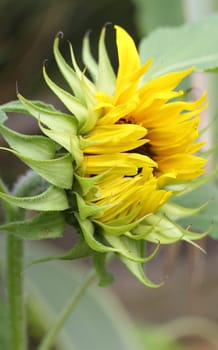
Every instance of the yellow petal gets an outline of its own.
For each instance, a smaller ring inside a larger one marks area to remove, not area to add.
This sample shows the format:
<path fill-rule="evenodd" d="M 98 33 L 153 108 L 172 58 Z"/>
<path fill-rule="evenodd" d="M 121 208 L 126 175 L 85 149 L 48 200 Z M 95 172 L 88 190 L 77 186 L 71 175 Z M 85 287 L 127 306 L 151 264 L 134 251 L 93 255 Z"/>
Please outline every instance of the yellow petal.
<path fill-rule="evenodd" d="M 126 75 L 140 68 L 140 61 L 137 49 L 133 40 L 129 34 L 122 28 L 120 26 L 116 25 L 115 27 L 116 31 L 116 40 L 118 55 L 119 62 L 119 66 L 117 80 L 117 84 L 119 84 L 119 79 L 121 79 Z"/>
<path fill-rule="evenodd" d="M 85 171 L 87 175 L 96 175 L 106 171 L 113 168 L 113 172 L 124 175 L 133 176 L 137 174 L 139 168 L 148 167 L 156 167 L 157 163 L 150 158 L 146 156 L 140 154 L 134 153 L 116 153 L 114 154 L 94 155 L 90 155 L 84 156 L 84 160 L 81 164 L 81 166 Z"/>

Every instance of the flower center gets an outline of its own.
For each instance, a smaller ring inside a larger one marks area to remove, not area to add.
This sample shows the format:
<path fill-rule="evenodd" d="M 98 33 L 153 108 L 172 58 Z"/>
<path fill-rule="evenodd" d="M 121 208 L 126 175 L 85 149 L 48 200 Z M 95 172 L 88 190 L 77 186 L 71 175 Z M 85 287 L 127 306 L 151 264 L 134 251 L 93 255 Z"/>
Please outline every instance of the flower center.
<path fill-rule="evenodd" d="M 121 118 L 115 123 L 118 124 L 136 124 L 134 117 L 130 116 L 128 117 Z"/>
<path fill-rule="evenodd" d="M 127 152 L 132 153 L 137 153 L 143 155 L 145 155 L 151 158 L 152 159 L 156 154 L 152 148 L 151 144 L 148 141 L 147 143 L 137 148 L 133 149 Z M 116 123 L 117 124 L 137 124 L 133 116 L 128 116 L 130 117 L 124 117 L 119 119 Z"/>

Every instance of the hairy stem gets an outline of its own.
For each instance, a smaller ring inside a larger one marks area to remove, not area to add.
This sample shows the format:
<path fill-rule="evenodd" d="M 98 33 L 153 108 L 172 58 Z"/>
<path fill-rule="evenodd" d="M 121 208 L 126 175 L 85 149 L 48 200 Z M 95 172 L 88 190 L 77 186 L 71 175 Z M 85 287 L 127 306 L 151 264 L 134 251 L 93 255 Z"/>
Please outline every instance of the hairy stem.
<path fill-rule="evenodd" d="M 7 232 L 7 272 L 7 293 L 9 316 L 9 332 L 10 350 L 27 350 L 26 320 L 25 315 L 24 288 L 23 282 L 24 252 L 23 241 L 15 236 L 11 232 Z M 32 173 L 28 173 L 22 177 L 16 185 L 13 191 L 14 195 L 24 196 L 29 194 L 32 190 L 33 186 L 35 188 L 39 187 L 38 181 L 38 176 Z M 25 215 L 25 211 L 10 204 L 4 201 L 3 206 L 6 222 L 10 222 L 23 219 Z M 8 194 L 8 190 L 2 181 L 0 181 L 0 190 Z"/>
<path fill-rule="evenodd" d="M 24 306 L 23 289 L 23 241 L 17 238 L 11 234 L 8 234 L 7 243 L 7 290 L 8 294 L 9 316 L 10 342 L 10 348 L 14 350 L 26 350 L 26 343 L 25 310 Z"/>

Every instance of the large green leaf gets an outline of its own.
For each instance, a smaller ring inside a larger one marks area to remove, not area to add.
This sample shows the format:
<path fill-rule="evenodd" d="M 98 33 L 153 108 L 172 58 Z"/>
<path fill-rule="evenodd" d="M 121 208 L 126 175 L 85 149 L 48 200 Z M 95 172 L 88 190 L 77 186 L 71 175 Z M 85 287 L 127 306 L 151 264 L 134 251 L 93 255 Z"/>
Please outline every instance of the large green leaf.
<path fill-rule="evenodd" d="M 201 212 L 191 217 L 181 219 L 180 222 L 185 226 L 191 226 L 193 231 L 200 231 L 198 232 L 207 231 L 210 227 L 210 231 L 209 233 L 213 238 L 218 239 L 218 187 L 213 183 L 211 182 L 206 184 L 199 189 L 194 190 L 192 193 L 188 193 L 176 199 L 177 203 L 183 205 L 191 207 L 196 207 L 204 203 L 208 202 L 208 204 L 203 208 Z"/>
<path fill-rule="evenodd" d="M 58 338 L 59 342 L 58 350 L 85 350 L 89 349 L 102 350 L 108 350 L 115 349 L 124 350 L 143 349 L 136 338 L 131 324 L 127 316 L 121 306 L 113 295 L 105 288 L 103 290 L 96 286 L 92 286 L 85 294 L 72 315 L 69 318 L 65 324 L 63 330 Z M 70 262 L 50 262 L 42 264 L 35 265 L 25 271 L 26 277 L 26 285 L 28 288 L 28 316 L 31 321 L 31 329 L 36 333 L 44 333 L 54 321 L 65 304 L 82 283 L 85 276 L 85 271 L 78 267 L 73 267 Z M 47 255 L 54 255 L 58 253 L 57 251 L 38 243 L 28 243 L 26 254 L 28 261 L 34 259 Z M 5 249 L 4 240 L 0 241 L 0 261 L 4 256 Z M 41 332 L 39 325 L 39 319 L 41 324 Z M 9 350 L 3 347 L 2 350 Z"/>
<path fill-rule="evenodd" d="M 218 43 L 217 39 L 218 35 L 218 14 L 214 14 L 200 21 L 182 26 L 177 28 L 159 28 L 152 33 L 146 38 L 142 40 L 140 47 L 140 55 L 143 61 L 145 61 L 149 58 L 152 57 L 154 61 L 148 73 L 147 78 L 161 75 L 169 72 L 182 70 L 192 66 L 195 66 L 196 71 L 212 71 L 218 69 Z"/>
<path fill-rule="evenodd" d="M 131 0 L 135 5 L 136 10 L 135 11 L 136 21 L 136 25 L 139 31 L 140 36 L 145 35 L 149 32 L 155 29 L 159 26 L 170 25 L 170 26 L 179 25 L 184 22 L 183 5 L 183 0 L 163 0 L 151 0 L 153 1 L 147 0 Z"/>
<path fill-rule="evenodd" d="M 138 330 L 139 335 L 142 341 L 145 346 L 145 349 L 152 350 L 187 350 L 187 348 L 180 345 L 174 340 L 172 335 L 165 332 L 161 329 L 161 325 L 160 327 L 151 327 L 148 326 L 144 327 L 140 327 Z"/>

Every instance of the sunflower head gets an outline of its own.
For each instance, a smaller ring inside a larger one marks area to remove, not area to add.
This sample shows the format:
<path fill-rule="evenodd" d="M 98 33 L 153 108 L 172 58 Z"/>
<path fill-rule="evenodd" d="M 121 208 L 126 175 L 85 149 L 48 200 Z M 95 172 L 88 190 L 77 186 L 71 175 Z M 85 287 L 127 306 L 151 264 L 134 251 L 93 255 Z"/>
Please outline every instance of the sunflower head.
<path fill-rule="evenodd" d="M 70 45 L 71 64 L 67 63 L 59 49 L 59 34 L 54 40 L 54 56 L 61 74 L 69 86 L 69 92 L 62 88 L 52 81 L 43 66 L 43 73 L 46 83 L 68 110 L 64 113 L 29 101 L 18 93 L 18 97 L 28 113 L 38 119 L 41 130 L 55 145 L 55 160 L 62 158 L 70 162 L 72 169 L 68 177 L 69 181 L 63 186 L 69 203 L 66 215 L 69 222 L 77 225 L 81 238 L 91 250 L 96 260 L 102 263 L 106 254 L 110 252 L 115 253 L 137 278 L 143 283 L 150 286 L 155 286 L 144 274 L 142 264 L 153 256 L 156 251 L 149 257 L 144 257 L 144 249 L 145 241 L 161 244 L 167 244 L 182 240 L 191 241 L 197 239 L 202 235 L 192 233 L 177 224 L 174 219 L 193 214 L 194 210 L 180 207 L 171 200 L 183 191 L 190 190 L 192 185 L 205 170 L 205 160 L 199 155 L 203 144 L 198 138 L 199 115 L 205 107 L 205 94 L 195 101 L 186 101 L 186 94 L 179 88 L 181 81 L 193 72 L 193 66 L 183 71 L 177 71 L 154 77 L 149 72 L 153 58 L 142 64 L 133 40 L 127 32 L 119 26 L 115 26 L 118 61 L 118 71 L 114 72 L 105 44 L 105 27 L 101 33 L 99 41 L 98 61 L 92 56 L 88 36 L 84 37 L 83 50 L 83 57 L 85 69 L 81 70 L 76 61 L 72 46 Z M 35 168 L 49 182 L 51 178 Z M 65 170 L 64 165 L 61 169 L 64 175 Z M 59 186 L 56 182 L 52 185 Z"/>

